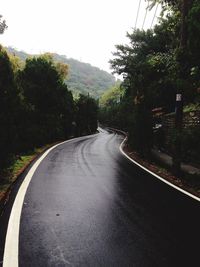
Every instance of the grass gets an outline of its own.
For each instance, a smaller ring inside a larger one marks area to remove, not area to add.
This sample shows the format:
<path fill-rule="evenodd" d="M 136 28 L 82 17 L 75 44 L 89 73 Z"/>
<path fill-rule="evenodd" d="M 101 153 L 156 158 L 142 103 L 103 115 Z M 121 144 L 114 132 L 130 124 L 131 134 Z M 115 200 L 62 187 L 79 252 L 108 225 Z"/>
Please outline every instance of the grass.
<path fill-rule="evenodd" d="M 18 177 L 25 169 L 35 158 L 37 156 L 48 148 L 52 146 L 54 144 L 48 144 L 44 146 L 22 154 L 15 157 L 15 158 L 9 166 L 0 173 L 0 202 L 5 195 L 7 191 L 10 187 L 16 180 Z"/>
<path fill-rule="evenodd" d="M 20 158 L 15 161 L 13 165 L 13 166 L 10 167 L 12 175 L 11 180 L 11 182 L 14 178 L 15 180 L 15 178 L 23 167 L 31 161 L 35 155 L 35 153 L 31 153 L 33 154 L 20 156 Z"/>
<path fill-rule="evenodd" d="M 190 104 L 186 106 L 184 106 L 184 112 L 190 112 L 200 110 L 200 106 L 199 103 L 194 103 L 196 104 Z"/>

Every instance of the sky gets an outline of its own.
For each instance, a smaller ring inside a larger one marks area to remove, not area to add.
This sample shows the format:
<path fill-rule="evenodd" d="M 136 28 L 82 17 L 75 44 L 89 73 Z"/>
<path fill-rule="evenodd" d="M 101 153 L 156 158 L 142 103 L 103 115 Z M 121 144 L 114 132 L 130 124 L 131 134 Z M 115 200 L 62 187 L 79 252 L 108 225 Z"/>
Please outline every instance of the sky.
<path fill-rule="evenodd" d="M 126 32 L 131 32 L 135 26 L 137 12 L 138 8 L 139 0 L 1 0 L 0 13 L 7 22 L 8 28 L 0 38 L 0 43 L 5 46 L 11 46 L 15 48 L 32 54 L 37 53 L 51 52 L 65 55 L 69 58 L 71 57 L 91 64 L 109 72 L 111 71 L 108 61 L 113 58 L 112 54 L 115 50 L 115 44 L 127 44 Z M 147 3 L 145 0 L 141 0 L 141 5 L 138 19 L 137 28 L 141 28 L 143 23 Z M 150 28 L 155 10 L 154 8 L 152 11 L 147 13 L 144 29 Z"/>

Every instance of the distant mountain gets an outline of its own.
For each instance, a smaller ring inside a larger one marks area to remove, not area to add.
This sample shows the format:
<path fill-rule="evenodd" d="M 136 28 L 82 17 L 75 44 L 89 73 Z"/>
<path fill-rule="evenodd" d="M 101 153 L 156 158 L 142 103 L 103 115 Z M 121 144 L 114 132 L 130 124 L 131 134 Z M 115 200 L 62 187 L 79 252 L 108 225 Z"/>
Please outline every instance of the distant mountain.
<path fill-rule="evenodd" d="M 68 87 L 75 95 L 79 93 L 88 94 L 94 98 L 98 98 L 109 88 L 115 84 L 115 77 L 107 72 L 102 70 L 87 63 L 84 63 L 77 60 L 70 58 L 65 57 L 67 56 L 57 54 L 53 54 L 56 61 L 59 61 L 69 65 L 69 73 L 68 77 L 66 81 Z M 20 58 L 25 61 L 28 56 L 33 56 L 23 51 L 19 51 L 11 47 L 7 47 L 8 52 L 14 54 Z"/>

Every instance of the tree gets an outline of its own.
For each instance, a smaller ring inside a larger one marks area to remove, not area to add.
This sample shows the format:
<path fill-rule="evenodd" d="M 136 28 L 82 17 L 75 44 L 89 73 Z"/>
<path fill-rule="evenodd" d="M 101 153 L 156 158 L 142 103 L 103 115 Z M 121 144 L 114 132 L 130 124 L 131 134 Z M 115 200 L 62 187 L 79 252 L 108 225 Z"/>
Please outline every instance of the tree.
<path fill-rule="evenodd" d="M 16 151 L 17 144 L 19 140 L 18 137 L 18 112 L 20 103 L 18 95 L 17 89 L 14 78 L 14 72 L 8 55 L 6 51 L 0 45 L 0 123 L 1 127 L 0 136 L 0 169 L 7 163 L 10 155 Z"/>
<path fill-rule="evenodd" d="M 99 103 L 101 107 L 109 107 L 116 104 L 120 102 L 120 100 L 123 95 L 124 94 L 123 89 L 121 86 L 121 82 L 119 81 L 117 81 L 115 85 L 111 87 L 106 91 L 102 95 L 99 100 Z"/>
<path fill-rule="evenodd" d="M 115 85 L 111 87 L 103 94 L 99 100 L 99 105 L 100 107 L 98 116 L 100 123 L 104 124 L 109 126 L 110 125 L 117 128 L 124 128 L 125 124 L 126 118 L 123 118 L 122 113 L 123 115 L 122 108 L 122 102 L 124 95 L 124 89 L 122 85 L 121 87 L 121 81 L 117 81 Z"/>
<path fill-rule="evenodd" d="M 6 21 L 4 20 L 2 20 L 2 15 L 0 15 L 0 34 L 3 34 L 4 32 L 7 28 Z"/>
<path fill-rule="evenodd" d="M 151 111 L 153 108 L 162 107 L 165 112 L 174 112 L 175 106 L 175 99 L 177 88 L 184 92 L 184 104 L 188 104 L 199 100 L 198 93 L 200 84 L 199 73 L 200 75 L 199 50 L 200 40 L 194 36 L 198 36 L 200 32 L 199 19 L 200 4 L 198 0 L 167 1 L 151 0 L 151 7 L 157 3 L 163 4 L 163 13 L 158 25 L 152 30 L 143 31 L 137 30 L 127 34 L 129 41 L 129 45 L 117 45 L 115 54 L 113 52 L 114 58 L 110 62 L 115 73 L 123 75 L 124 79 L 123 86 L 125 89 L 125 95 L 122 102 L 127 103 L 127 108 L 130 112 L 124 112 L 125 118 L 131 113 L 131 120 L 127 120 L 127 130 L 129 128 L 130 140 L 136 149 L 142 154 L 146 154 L 151 145 Z M 179 153 L 176 153 L 175 159 L 180 167 L 180 157 L 182 152 L 179 143 L 181 139 L 180 132 L 174 135 L 177 137 L 173 145 L 179 147 Z M 180 124 L 176 121 L 176 125 Z"/>
<path fill-rule="evenodd" d="M 97 101 L 92 98 L 88 95 L 89 96 L 82 95 L 80 94 L 78 99 L 76 101 L 76 117 L 77 133 L 76 133 L 78 136 L 86 134 L 90 134 L 95 132 L 97 128 L 97 116 L 98 108 Z"/>
<path fill-rule="evenodd" d="M 155 104 L 165 104 L 167 108 L 168 103 L 161 97 L 166 88 L 166 95 L 168 94 L 167 89 L 167 85 L 169 85 L 170 81 L 163 78 L 163 71 L 168 72 L 167 67 L 171 64 L 169 63 L 166 67 L 167 57 L 167 53 L 171 47 L 167 46 L 168 39 L 165 41 L 157 36 L 152 30 L 144 31 L 137 30 L 130 34 L 128 34 L 130 41 L 130 45 L 120 45 L 116 46 L 117 50 L 114 54 L 115 58 L 110 61 L 111 65 L 116 73 L 124 75 L 124 81 L 123 85 L 126 91 L 125 94 L 126 102 L 132 104 L 132 123 L 129 119 L 129 126 L 128 126 L 130 137 L 130 141 L 134 147 L 143 156 L 148 156 L 152 143 L 152 126 L 151 111 Z M 171 96 L 174 96 L 172 91 Z M 162 58 L 162 64 L 160 61 Z M 128 117 L 131 117 L 127 114 Z"/>
<path fill-rule="evenodd" d="M 46 54 L 36 57 L 28 58 L 24 64 L 15 56 L 7 54 L 6 50 L 0 46 L 0 123 L 1 127 L 0 136 L 0 171 L 4 168 L 15 155 L 19 154 L 35 147 L 67 138 L 72 135 L 72 123 L 76 119 L 78 127 L 77 134 L 95 133 L 97 126 L 97 110 L 98 108 L 97 101 L 88 96 L 80 96 L 75 105 L 72 94 L 68 89 L 65 80 L 68 70 L 68 66 L 62 63 L 55 62 L 51 54 Z"/>
<path fill-rule="evenodd" d="M 71 125 L 73 118 L 73 100 L 71 92 L 68 91 L 67 86 L 64 82 L 64 78 L 63 71 L 58 70 L 57 65 L 49 54 L 45 54 L 40 56 L 27 59 L 25 67 L 20 73 L 19 78 L 23 90 L 24 100 L 26 104 L 27 112 L 27 124 L 28 124 L 26 136 L 28 138 L 27 143 L 33 141 L 35 145 L 39 145 L 69 136 L 71 131 Z"/>
<path fill-rule="evenodd" d="M 176 7 L 180 6 L 181 0 L 150 0 L 151 4 L 149 7 L 150 9 L 154 7 L 156 4 L 160 4 L 164 7 L 167 5 L 171 7 Z"/>

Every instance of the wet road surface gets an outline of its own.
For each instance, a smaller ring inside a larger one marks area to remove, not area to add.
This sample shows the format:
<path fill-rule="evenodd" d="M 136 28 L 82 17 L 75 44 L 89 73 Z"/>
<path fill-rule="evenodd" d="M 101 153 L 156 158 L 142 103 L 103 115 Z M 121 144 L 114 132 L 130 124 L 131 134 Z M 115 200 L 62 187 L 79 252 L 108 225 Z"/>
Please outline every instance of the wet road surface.
<path fill-rule="evenodd" d="M 51 151 L 38 167 L 32 179 L 26 194 L 22 211 L 19 240 L 19 267 L 70 266 L 132 266 L 137 267 L 176 266 L 200 266 L 199 246 L 200 234 L 199 203 L 193 200 L 146 173 L 125 158 L 119 151 L 119 146 L 123 139 L 122 136 L 104 131 L 96 135 L 76 139 L 57 147 Z"/>

